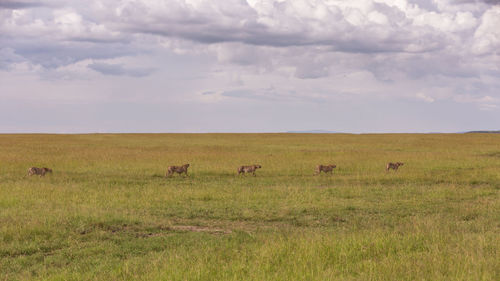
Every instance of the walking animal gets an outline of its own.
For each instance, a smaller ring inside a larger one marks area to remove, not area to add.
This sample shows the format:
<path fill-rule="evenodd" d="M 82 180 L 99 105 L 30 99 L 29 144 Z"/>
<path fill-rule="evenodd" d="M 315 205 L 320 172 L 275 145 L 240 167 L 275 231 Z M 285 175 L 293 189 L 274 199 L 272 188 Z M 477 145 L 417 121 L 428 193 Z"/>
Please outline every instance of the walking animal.
<path fill-rule="evenodd" d="M 328 172 L 333 174 L 333 169 L 337 167 L 336 166 L 335 164 L 327 165 L 321 165 L 321 164 L 316 167 L 315 175 L 319 175 L 323 170 L 324 173 L 328 173 Z"/>
<path fill-rule="evenodd" d="M 184 173 L 187 177 L 188 175 L 188 167 L 191 165 L 189 164 L 185 164 L 181 166 L 169 166 L 168 168 L 165 176 L 168 177 L 174 174 L 175 173 L 181 174 Z"/>
<path fill-rule="evenodd" d="M 390 162 L 388 164 L 387 162 L 386 168 L 386 172 L 387 172 L 391 169 L 395 169 L 393 170 L 397 171 L 399 167 L 404 165 L 404 163 L 400 162 L 398 162 L 394 163 Z"/>
<path fill-rule="evenodd" d="M 32 167 L 28 169 L 28 176 L 39 175 L 41 177 L 45 176 L 46 173 L 52 173 L 52 169 L 44 167 L 42 168 L 34 167 Z"/>
<path fill-rule="evenodd" d="M 256 164 L 254 165 L 244 166 L 240 166 L 238 169 L 238 175 L 242 174 L 251 173 L 254 175 L 252 176 L 256 176 L 255 171 L 263 166 Z"/>

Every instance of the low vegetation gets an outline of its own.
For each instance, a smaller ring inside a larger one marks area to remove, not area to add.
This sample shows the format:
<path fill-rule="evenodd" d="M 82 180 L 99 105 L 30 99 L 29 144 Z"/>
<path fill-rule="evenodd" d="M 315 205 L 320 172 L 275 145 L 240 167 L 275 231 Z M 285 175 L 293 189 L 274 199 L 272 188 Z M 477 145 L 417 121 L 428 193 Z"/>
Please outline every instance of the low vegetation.
<path fill-rule="evenodd" d="M 500 280 L 500 134 L 402 134 L 371 135 L 317 134 L 99 134 L 95 135 L 0 135 L 0 280 L 392 280 Z M 188 176 L 165 177 L 167 166 L 190 163 Z M 53 172 L 42 177 L 28 177 L 26 171 L 31 166 L 52 168 Z M 238 176 L 238 166 L 261 164 L 256 176 Z M 332 173 L 314 175 L 318 164 L 337 164 Z M 385 172 L 387 162 L 404 162 L 397 171 Z"/>

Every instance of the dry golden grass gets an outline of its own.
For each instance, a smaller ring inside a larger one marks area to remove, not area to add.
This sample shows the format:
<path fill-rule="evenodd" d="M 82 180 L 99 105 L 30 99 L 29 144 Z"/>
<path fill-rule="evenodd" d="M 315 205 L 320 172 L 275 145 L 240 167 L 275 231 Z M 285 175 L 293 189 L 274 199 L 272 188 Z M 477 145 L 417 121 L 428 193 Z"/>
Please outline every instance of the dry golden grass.
<path fill-rule="evenodd" d="M 42 279 L 47 280 L 403 280 L 500 280 L 500 135 L 486 134 L 427 135 L 419 134 L 353 135 L 264 134 L 100 134 L 96 135 L 0 135 L 0 280 Z M 164 178 L 166 166 L 190 163 L 189 177 Z M 256 177 L 237 177 L 237 167 L 254 163 L 261 164 Z M 50 167 L 55 171 L 43 178 L 26 176 L 26 169 L 31 166 Z M 333 175 L 313 176 L 316 164 L 337 163 Z M 397 171 L 384 172 L 388 161 L 406 163 Z"/>

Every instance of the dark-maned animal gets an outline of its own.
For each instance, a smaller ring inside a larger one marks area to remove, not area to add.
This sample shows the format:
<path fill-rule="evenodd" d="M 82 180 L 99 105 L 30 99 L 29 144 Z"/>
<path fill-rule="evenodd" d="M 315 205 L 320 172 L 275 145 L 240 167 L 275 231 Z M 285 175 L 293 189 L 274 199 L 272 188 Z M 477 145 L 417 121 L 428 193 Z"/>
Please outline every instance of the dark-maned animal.
<path fill-rule="evenodd" d="M 398 162 L 394 163 L 390 162 L 388 163 L 387 163 L 386 167 L 386 171 L 390 171 L 388 170 L 393 169 L 396 171 L 397 171 L 400 166 L 404 165 L 404 163 L 400 162 Z"/>
<path fill-rule="evenodd" d="M 251 173 L 254 175 L 252 176 L 256 176 L 255 172 L 257 168 L 258 169 L 262 167 L 261 165 L 254 164 L 256 165 L 242 166 L 241 165 L 238 169 L 238 175 L 242 174 Z"/>
<path fill-rule="evenodd" d="M 316 168 L 315 175 L 319 175 L 322 171 L 325 173 L 329 173 L 327 172 L 333 173 L 333 169 L 337 167 L 336 166 L 335 164 L 330 164 L 332 165 L 318 165 Z"/>
<path fill-rule="evenodd" d="M 191 165 L 189 164 L 185 164 L 181 166 L 169 166 L 166 173 L 166 177 L 168 177 L 174 174 L 175 173 L 181 174 L 184 173 L 187 177 L 188 173 L 188 167 Z"/>
<path fill-rule="evenodd" d="M 46 173 L 52 173 L 52 169 L 46 168 L 47 167 L 40 168 L 36 167 L 32 167 L 28 169 L 28 176 L 39 175 L 41 177 L 45 176 Z"/>

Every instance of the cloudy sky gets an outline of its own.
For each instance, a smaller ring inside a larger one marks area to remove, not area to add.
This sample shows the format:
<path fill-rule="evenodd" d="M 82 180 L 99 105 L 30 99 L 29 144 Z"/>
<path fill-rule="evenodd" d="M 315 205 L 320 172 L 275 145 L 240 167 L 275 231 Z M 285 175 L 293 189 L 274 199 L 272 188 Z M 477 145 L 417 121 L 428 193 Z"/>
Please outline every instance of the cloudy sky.
<path fill-rule="evenodd" d="M 0 132 L 44 132 L 67 133 L 92 132 L 276 132 L 319 129 L 346 132 L 450 132 L 500 129 L 500 0 L 226 0 L 222 1 L 194 0 L 0 0 Z"/>

